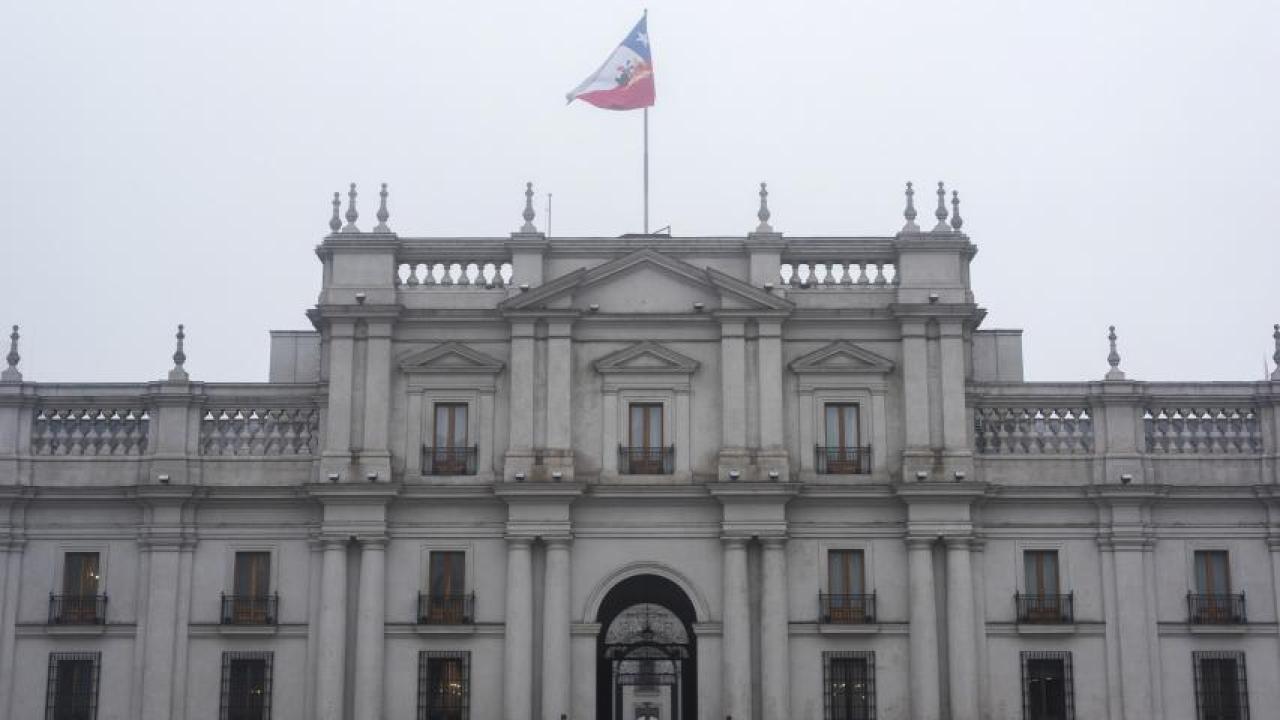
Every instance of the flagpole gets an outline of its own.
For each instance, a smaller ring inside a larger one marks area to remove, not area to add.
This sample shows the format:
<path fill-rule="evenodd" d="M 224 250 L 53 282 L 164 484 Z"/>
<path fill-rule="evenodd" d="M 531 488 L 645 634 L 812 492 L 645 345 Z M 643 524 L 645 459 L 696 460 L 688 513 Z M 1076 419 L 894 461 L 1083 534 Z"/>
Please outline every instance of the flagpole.
<path fill-rule="evenodd" d="M 644 107 L 643 112 L 643 201 L 644 206 L 643 213 L 643 226 L 644 234 L 649 234 L 649 126 L 648 117 L 649 107 Z"/>

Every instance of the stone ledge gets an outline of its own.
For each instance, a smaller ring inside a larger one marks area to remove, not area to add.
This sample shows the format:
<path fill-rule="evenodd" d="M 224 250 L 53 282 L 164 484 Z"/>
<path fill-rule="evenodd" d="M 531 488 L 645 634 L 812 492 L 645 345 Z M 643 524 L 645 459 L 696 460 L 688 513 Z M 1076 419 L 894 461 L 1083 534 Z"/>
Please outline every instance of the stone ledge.
<path fill-rule="evenodd" d="M 384 635 L 390 637 L 418 636 L 433 637 L 456 637 L 505 636 L 505 623 L 485 623 L 450 625 L 428 625 L 413 623 L 386 623 Z"/>
<path fill-rule="evenodd" d="M 15 637 L 135 637 L 137 625 L 133 623 L 114 623 L 91 625 L 74 625 L 70 624 L 52 625 L 41 623 L 18 623 L 15 628 Z"/>
<path fill-rule="evenodd" d="M 304 637 L 308 634 L 307 623 L 293 623 L 274 625 L 242 625 L 211 623 L 190 623 L 188 632 L 191 637 L 275 637 Z"/>

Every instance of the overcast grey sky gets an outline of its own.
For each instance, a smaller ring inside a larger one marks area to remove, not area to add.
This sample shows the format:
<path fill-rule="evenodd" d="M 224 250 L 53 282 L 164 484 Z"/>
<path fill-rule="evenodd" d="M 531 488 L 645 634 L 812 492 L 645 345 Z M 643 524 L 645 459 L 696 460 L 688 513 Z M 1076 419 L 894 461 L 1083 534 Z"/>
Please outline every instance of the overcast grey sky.
<path fill-rule="evenodd" d="M 321 268 L 312 251 L 326 231 L 331 192 L 357 180 L 369 219 L 378 181 L 391 183 L 391 226 L 404 235 L 504 235 L 518 227 L 524 180 L 554 194 L 554 234 L 610 236 L 639 229 L 641 115 L 564 104 L 563 95 L 597 67 L 638 18 L 645 3 L 628 1 L 134 2 L 2 0 L 0 53 L 0 324 L 23 324 L 22 367 L 29 381 L 133 381 L 159 379 L 169 367 L 174 324 L 185 321 L 194 380 L 265 380 L 269 329 L 308 328 L 303 312 L 316 298 Z M 961 192 L 967 231 L 979 247 L 972 278 L 989 327 L 1023 327 L 1028 379 L 1100 379 L 1106 368 L 1106 325 L 1119 325 L 1124 369 L 1135 379 L 1259 379 L 1280 311 L 1280 98 L 1280 4 L 1273 0 L 1032 2 L 648 0 L 658 97 L 651 119 L 654 224 L 682 234 L 742 234 L 754 226 L 756 182 L 769 181 L 774 227 L 788 234 L 890 235 L 901 226 L 902 183 L 946 181 Z"/>

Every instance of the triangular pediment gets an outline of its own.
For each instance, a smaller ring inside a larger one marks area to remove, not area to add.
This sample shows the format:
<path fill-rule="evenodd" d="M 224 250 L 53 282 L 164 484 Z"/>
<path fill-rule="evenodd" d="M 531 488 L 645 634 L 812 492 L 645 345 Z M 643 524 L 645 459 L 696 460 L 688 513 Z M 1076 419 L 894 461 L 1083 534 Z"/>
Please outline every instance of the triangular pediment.
<path fill-rule="evenodd" d="M 789 367 L 797 374 L 813 373 L 842 374 L 864 373 L 887 374 L 893 370 L 894 364 L 891 360 L 847 341 L 837 341 L 792 361 Z"/>
<path fill-rule="evenodd" d="M 580 310 L 595 305 L 605 312 L 632 313 L 656 313 L 691 312 L 696 305 L 707 311 L 723 309 L 769 312 L 790 312 L 793 303 L 712 268 L 701 268 L 647 247 L 592 268 L 582 268 L 554 279 L 536 288 L 508 299 L 499 305 L 503 311 L 536 311 L 546 309 L 570 309 L 576 305 Z"/>
<path fill-rule="evenodd" d="M 407 373 L 475 373 L 496 374 L 503 369 L 505 363 L 458 342 L 448 342 L 428 349 L 411 353 L 400 360 L 401 369 Z"/>
<path fill-rule="evenodd" d="M 593 363 L 600 374 L 677 374 L 689 375 L 697 370 L 700 362 L 655 342 L 644 341 L 605 356 Z"/>

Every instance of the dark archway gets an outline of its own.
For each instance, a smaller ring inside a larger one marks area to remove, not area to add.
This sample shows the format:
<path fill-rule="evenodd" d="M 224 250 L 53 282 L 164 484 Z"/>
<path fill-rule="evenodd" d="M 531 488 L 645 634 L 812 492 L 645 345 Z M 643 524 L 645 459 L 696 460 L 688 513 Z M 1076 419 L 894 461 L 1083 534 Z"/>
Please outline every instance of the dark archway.
<path fill-rule="evenodd" d="M 696 618 L 696 611 L 691 601 L 681 588 L 672 581 L 657 575 L 643 574 L 624 579 L 611 588 L 600 604 L 596 619 L 601 627 L 597 640 L 597 663 L 596 720 L 610 720 L 614 715 L 617 699 L 613 675 L 613 661 L 607 655 L 606 633 L 615 619 L 629 608 L 638 605 L 651 604 L 661 606 L 675 615 L 683 625 L 684 633 L 688 640 L 687 655 L 679 664 L 679 720 L 697 720 L 697 665 L 696 638 L 693 628 Z"/>

